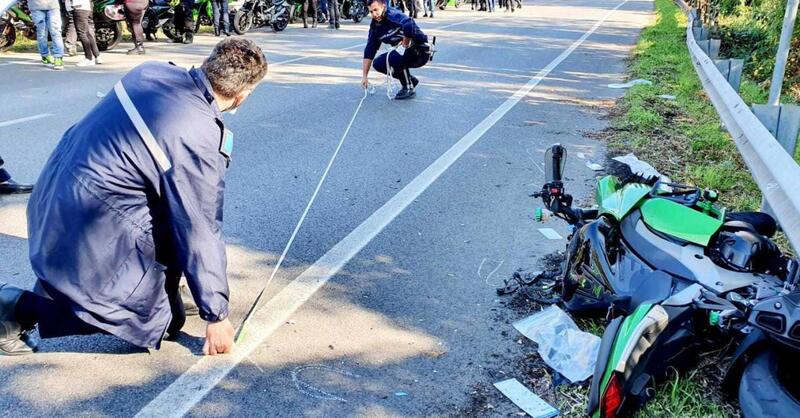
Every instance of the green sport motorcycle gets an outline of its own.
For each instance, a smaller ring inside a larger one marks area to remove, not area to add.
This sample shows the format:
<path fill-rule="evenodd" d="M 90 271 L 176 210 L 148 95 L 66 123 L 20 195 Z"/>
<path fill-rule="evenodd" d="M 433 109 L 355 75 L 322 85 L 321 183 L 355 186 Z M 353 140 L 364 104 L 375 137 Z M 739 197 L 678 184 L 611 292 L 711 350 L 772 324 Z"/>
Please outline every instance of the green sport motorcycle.
<path fill-rule="evenodd" d="M 565 193 L 563 179 L 567 150 L 558 143 L 546 151 L 545 164 L 546 184 L 534 196 L 542 199 L 547 211 L 536 212 L 539 220 L 551 215 L 567 221 L 571 230 L 564 267 L 552 286 L 564 307 L 574 314 L 605 317 L 610 320 L 602 339 L 589 397 L 588 414 L 595 418 L 609 418 L 628 415 L 654 395 L 654 383 L 665 376 L 668 367 L 690 367 L 702 351 L 722 349 L 731 359 L 723 385 L 734 397 L 737 393 L 745 417 L 800 416 L 798 365 L 795 360 L 800 352 L 800 271 L 797 260 L 783 254 L 770 239 L 777 229 L 774 219 L 763 213 L 730 213 L 716 205 L 716 192 L 673 183 L 651 175 L 608 176 L 598 179 L 594 208 L 582 209 L 573 206 L 573 197 Z"/>
<path fill-rule="evenodd" d="M 27 38 L 32 40 L 36 40 L 36 29 L 29 12 L 26 1 L 22 1 L 12 6 L 0 16 L 0 52 L 5 51 L 11 48 L 15 42 L 17 34 L 21 34 Z"/>

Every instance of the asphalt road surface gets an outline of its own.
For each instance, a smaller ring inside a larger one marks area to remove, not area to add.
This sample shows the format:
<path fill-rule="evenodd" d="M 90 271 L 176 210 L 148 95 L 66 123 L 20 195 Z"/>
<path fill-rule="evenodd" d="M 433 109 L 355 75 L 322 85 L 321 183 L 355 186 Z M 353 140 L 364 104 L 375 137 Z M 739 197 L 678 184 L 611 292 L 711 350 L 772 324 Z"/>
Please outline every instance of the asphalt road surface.
<path fill-rule="evenodd" d="M 640 31 L 652 18 L 652 2 L 644 0 L 535 0 L 514 13 L 482 13 L 451 9 L 419 22 L 425 32 L 438 37 L 436 61 L 414 73 L 422 80 L 414 101 L 388 101 L 381 76 L 371 75 L 378 92 L 367 98 L 285 262 L 267 291 L 270 302 L 261 308 L 237 354 L 205 359 L 200 354 L 205 323 L 192 317 L 177 342 L 165 342 L 159 351 L 145 352 L 106 335 L 43 340 L 39 354 L 20 358 L 0 358 L 0 416 L 73 416 L 394 416 L 457 415 L 469 402 L 471 388 L 478 382 L 492 383 L 485 369 L 518 348 L 510 325 L 495 318 L 499 306 L 494 288 L 518 269 L 534 270 L 538 257 L 564 247 L 564 240 L 548 240 L 537 228 L 548 227 L 567 235 L 561 223 L 537 224 L 531 219 L 538 202 L 528 196 L 542 185 L 544 150 L 555 141 L 566 145 L 572 155 L 567 167 L 568 187 L 579 199 L 589 196 L 595 172 L 586 167 L 587 160 L 603 163 L 604 147 L 584 134 L 605 127 L 604 108 L 623 93 L 606 86 L 625 80 L 625 63 Z M 225 216 L 233 322 L 238 325 L 270 274 L 363 94 L 359 87 L 361 56 L 369 22 L 347 23 L 339 31 L 303 29 L 294 24 L 279 34 L 266 29 L 246 35 L 263 46 L 271 64 L 268 76 L 237 114 L 225 117 L 237 139 L 226 183 Z M 192 46 L 148 42 L 146 57 L 126 57 L 126 43 L 104 55 L 107 63 L 87 70 L 73 67 L 80 57 L 67 59 L 67 69 L 60 73 L 40 66 L 36 54 L 0 54 L 0 152 L 18 181 L 33 182 L 63 132 L 85 114 L 126 71 L 145 60 L 170 60 L 185 66 L 198 65 L 216 43 L 214 36 L 200 35 Z M 0 197 L 0 280 L 29 288 L 35 279 L 28 262 L 24 197 Z M 497 413 L 515 413 L 511 404 L 498 406 Z"/>

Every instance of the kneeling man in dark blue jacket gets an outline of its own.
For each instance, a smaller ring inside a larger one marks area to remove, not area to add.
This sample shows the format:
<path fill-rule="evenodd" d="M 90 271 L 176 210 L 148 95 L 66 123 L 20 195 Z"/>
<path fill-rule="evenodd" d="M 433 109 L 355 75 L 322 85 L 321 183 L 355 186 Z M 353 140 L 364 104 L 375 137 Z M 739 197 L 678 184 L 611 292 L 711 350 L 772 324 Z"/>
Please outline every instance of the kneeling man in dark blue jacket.
<path fill-rule="evenodd" d="M 391 75 L 400 81 L 402 88 L 394 99 L 401 100 L 415 97 L 415 88 L 419 82 L 417 78 L 411 75 L 409 69 L 422 67 L 430 61 L 431 51 L 427 37 L 416 24 L 413 19 L 396 9 L 386 5 L 386 0 L 366 0 L 372 17 L 367 44 L 364 51 L 362 87 L 366 89 L 368 85 L 368 74 L 372 66 L 379 72 L 385 74 L 391 70 Z M 395 46 L 402 44 L 406 50 L 403 55 L 394 50 L 375 57 L 382 43 L 386 43 Z"/>
<path fill-rule="evenodd" d="M 181 276 L 185 276 L 203 320 L 208 321 L 204 354 L 221 354 L 232 350 L 234 330 L 228 319 L 229 293 L 226 272 L 226 252 L 222 234 L 224 179 L 231 155 L 233 136 L 225 127 L 222 112 L 237 109 L 267 73 L 267 61 L 259 46 L 245 38 L 229 38 L 219 43 L 201 67 L 189 70 L 166 63 L 147 62 L 129 72 L 102 101 L 65 133 L 42 171 L 28 205 L 29 252 L 33 270 L 39 280 L 31 292 L 0 283 L 0 355 L 21 355 L 33 352 L 34 345 L 26 332 L 37 325 L 42 338 L 98 333 L 112 334 L 140 347 L 158 347 L 165 335 L 175 336 L 184 323 L 185 314 L 177 285 Z"/>

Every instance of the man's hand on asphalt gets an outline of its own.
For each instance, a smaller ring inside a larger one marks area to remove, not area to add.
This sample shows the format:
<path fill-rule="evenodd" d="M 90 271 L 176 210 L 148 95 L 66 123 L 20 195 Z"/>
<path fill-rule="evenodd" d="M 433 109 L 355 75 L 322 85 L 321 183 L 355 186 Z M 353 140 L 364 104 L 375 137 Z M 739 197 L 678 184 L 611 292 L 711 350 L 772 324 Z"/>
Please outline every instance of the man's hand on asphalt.
<path fill-rule="evenodd" d="M 227 319 L 217 322 L 209 322 L 207 326 L 205 343 L 203 349 L 203 355 L 212 355 L 229 353 L 234 348 L 234 340 L 235 330 L 229 320 Z"/>
<path fill-rule="evenodd" d="M 364 89 L 368 89 L 369 85 L 369 82 L 367 77 L 363 77 L 361 83 L 362 88 Z"/>

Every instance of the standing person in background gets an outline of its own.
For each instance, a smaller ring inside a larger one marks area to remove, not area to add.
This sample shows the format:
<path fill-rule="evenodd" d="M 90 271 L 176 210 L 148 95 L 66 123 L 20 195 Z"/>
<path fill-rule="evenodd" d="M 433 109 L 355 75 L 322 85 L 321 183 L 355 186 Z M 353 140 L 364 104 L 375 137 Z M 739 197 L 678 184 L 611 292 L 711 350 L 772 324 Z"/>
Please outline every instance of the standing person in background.
<path fill-rule="evenodd" d="M 64 39 L 65 54 L 68 56 L 73 56 L 77 55 L 77 35 L 74 18 L 72 2 L 69 0 L 59 0 L 62 22 L 62 36 Z"/>
<path fill-rule="evenodd" d="M 408 16 L 412 18 L 417 18 L 417 9 L 416 0 L 405 0 L 407 12 L 408 12 Z"/>
<path fill-rule="evenodd" d="M 213 22 L 215 36 L 219 37 L 223 32 L 226 36 L 230 36 L 230 29 L 229 8 L 227 0 L 212 0 Z"/>
<path fill-rule="evenodd" d="M 337 0 L 327 0 L 327 3 L 329 15 L 329 29 L 340 29 L 340 14 L 339 5 Z"/>
<path fill-rule="evenodd" d="M 179 6 L 175 8 L 176 29 L 182 34 L 182 39 L 175 42 L 181 42 L 184 44 L 191 44 L 193 41 L 194 26 L 192 9 L 193 9 L 194 0 L 181 0 Z"/>
<path fill-rule="evenodd" d="M 60 7 L 58 0 L 30 0 L 28 4 L 36 29 L 38 48 L 43 64 L 50 66 L 55 70 L 63 70 L 63 63 L 64 47 L 63 40 L 61 36 L 62 31 L 62 27 Z M 52 40 L 52 52 L 48 42 L 48 35 Z"/>
<path fill-rule="evenodd" d="M 134 48 L 126 52 L 129 55 L 145 55 L 145 50 L 143 46 L 144 38 L 144 33 L 142 25 L 142 21 L 149 4 L 149 0 L 125 0 L 126 19 L 134 41 Z"/>
<path fill-rule="evenodd" d="M 308 12 L 309 6 L 313 7 L 314 14 L 312 16 L 312 28 L 316 28 L 317 22 L 316 17 L 316 13 L 318 5 L 317 0 L 304 0 L 302 5 L 303 17 L 303 24 L 304 28 L 308 28 L 307 19 Z"/>
<path fill-rule="evenodd" d="M 317 4 L 319 7 L 318 12 L 316 9 L 315 12 L 315 21 L 316 19 L 316 15 L 317 15 L 321 14 L 324 19 L 323 21 L 328 19 L 328 15 L 327 0 L 317 0 Z"/>
<path fill-rule="evenodd" d="M 489 13 L 494 12 L 495 8 L 495 0 L 486 0 L 487 10 Z"/>
<path fill-rule="evenodd" d="M 430 18 L 434 18 L 434 12 L 435 4 L 434 0 L 423 0 L 423 5 L 424 13 L 423 17 L 428 17 L 428 16 L 430 12 Z"/>
<path fill-rule="evenodd" d="M 73 8 L 73 12 L 75 19 L 77 34 L 80 39 L 84 53 L 85 59 L 75 65 L 79 67 L 92 66 L 96 64 L 102 64 L 102 60 L 100 54 L 96 41 L 94 31 L 92 6 L 93 6 L 92 0 L 71 0 Z"/>

